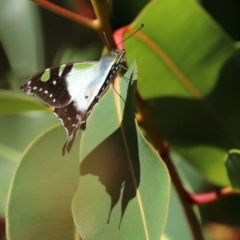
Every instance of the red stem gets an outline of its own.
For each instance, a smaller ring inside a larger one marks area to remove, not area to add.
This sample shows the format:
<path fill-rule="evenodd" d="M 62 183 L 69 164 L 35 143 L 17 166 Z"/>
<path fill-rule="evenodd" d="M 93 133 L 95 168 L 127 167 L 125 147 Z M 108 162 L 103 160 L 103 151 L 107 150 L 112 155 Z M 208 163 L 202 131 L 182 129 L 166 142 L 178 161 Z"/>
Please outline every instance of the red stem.
<path fill-rule="evenodd" d="M 232 188 L 221 188 L 223 189 L 219 189 L 219 190 L 206 193 L 196 194 L 189 194 L 189 199 L 192 204 L 201 205 L 203 205 L 211 203 L 216 201 L 221 197 L 227 196 L 230 195 L 235 195 L 235 194 L 239 195 L 240 192 L 236 190 L 237 191 L 230 189 Z"/>
<path fill-rule="evenodd" d="M 38 5 L 43 7 L 53 12 L 71 20 L 87 26 L 93 28 L 94 22 L 95 20 L 85 17 L 71 11 L 61 7 L 55 4 L 50 2 L 47 0 L 31 0 L 34 2 L 38 4 Z"/>
<path fill-rule="evenodd" d="M 114 41 L 112 32 L 108 17 L 108 9 L 107 9 L 104 1 L 94 0 L 92 0 L 92 3 L 97 19 L 91 19 L 68 10 L 48 1 L 49 0 L 32 0 L 32 1 L 45 8 L 57 14 L 76 22 L 80 24 L 82 24 L 92 29 L 98 33 L 103 43 L 107 46 L 109 45 L 111 50 L 112 49 L 116 49 L 116 45 Z M 102 31 L 104 31 L 106 35 L 107 41 L 108 39 L 108 44 L 106 44 L 106 40 L 103 34 L 102 35 Z"/>

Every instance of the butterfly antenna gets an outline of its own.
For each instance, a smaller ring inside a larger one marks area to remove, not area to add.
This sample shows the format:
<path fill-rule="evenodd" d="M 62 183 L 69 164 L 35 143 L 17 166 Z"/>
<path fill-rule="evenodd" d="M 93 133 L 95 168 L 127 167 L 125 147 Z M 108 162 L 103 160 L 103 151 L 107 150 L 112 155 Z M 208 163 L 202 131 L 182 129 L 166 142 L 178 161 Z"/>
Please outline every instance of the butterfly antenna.
<path fill-rule="evenodd" d="M 128 39 L 136 33 L 141 30 L 144 26 L 144 24 L 141 24 L 141 26 L 129 36 L 121 41 L 121 42 L 118 43 L 117 46 Z"/>
<path fill-rule="evenodd" d="M 102 32 L 103 34 L 106 42 L 109 50 L 111 49 L 109 43 L 107 39 L 106 34 L 103 30 Z"/>

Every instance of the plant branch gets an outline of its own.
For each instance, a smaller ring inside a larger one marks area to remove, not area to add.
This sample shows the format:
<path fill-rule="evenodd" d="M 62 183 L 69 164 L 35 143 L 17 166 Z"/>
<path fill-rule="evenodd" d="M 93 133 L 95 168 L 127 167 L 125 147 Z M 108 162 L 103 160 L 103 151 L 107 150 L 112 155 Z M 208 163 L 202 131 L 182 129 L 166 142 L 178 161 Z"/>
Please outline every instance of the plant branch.
<path fill-rule="evenodd" d="M 0 238 L 2 233 L 4 236 L 6 232 L 6 223 L 4 219 L 0 218 Z"/>
<path fill-rule="evenodd" d="M 92 0 L 92 4 L 97 18 L 97 20 L 95 23 L 97 27 L 98 33 L 104 44 L 104 45 L 108 47 L 109 44 L 110 49 L 115 49 L 116 47 L 116 45 L 113 38 L 113 35 L 109 20 L 108 4 L 107 1 L 103 0 Z M 103 31 L 106 35 L 106 39 L 105 36 L 103 34 Z M 106 41 L 107 39 L 108 43 L 107 45 Z"/>
<path fill-rule="evenodd" d="M 142 99 L 138 93 L 136 93 L 136 97 L 137 109 L 140 114 L 138 116 L 139 123 L 145 129 L 150 140 L 155 148 L 159 153 L 166 165 L 170 174 L 171 178 L 179 197 L 181 202 L 189 224 L 193 236 L 195 240 L 204 240 L 202 233 L 200 225 L 194 212 L 189 198 L 189 195 L 184 188 L 181 180 L 170 158 L 169 153 L 169 148 L 167 144 L 163 140 L 160 134 L 152 117 L 149 107 L 146 102 Z"/>
<path fill-rule="evenodd" d="M 31 0 L 36 3 L 40 6 L 66 18 L 88 27 L 92 29 L 98 33 L 101 39 L 105 46 L 110 46 L 110 49 L 115 49 L 116 45 L 114 41 L 112 32 L 108 16 L 108 5 L 106 1 L 104 0 L 92 0 L 92 3 L 97 19 L 91 19 L 61 7 L 55 4 L 50 2 L 47 0 Z M 106 38 L 103 34 L 103 30 L 106 35 Z M 108 44 L 106 44 L 106 40 L 107 38 Z"/>
<path fill-rule="evenodd" d="M 94 20 L 88 18 L 80 15 L 71 11 L 61 7 L 55 4 L 50 2 L 47 0 L 31 0 L 36 3 L 40 6 L 46 9 L 71 20 L 84 25 L 93 29 L 94 29 Z"/>

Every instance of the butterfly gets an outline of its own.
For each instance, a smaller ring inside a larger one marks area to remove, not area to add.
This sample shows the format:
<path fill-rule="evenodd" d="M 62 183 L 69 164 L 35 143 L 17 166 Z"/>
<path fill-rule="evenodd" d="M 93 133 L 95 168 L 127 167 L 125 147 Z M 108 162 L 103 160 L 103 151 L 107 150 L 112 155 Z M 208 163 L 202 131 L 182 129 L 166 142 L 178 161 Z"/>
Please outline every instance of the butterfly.
<path fill-rule="evenodd" d="M 125 50 L 119 50 L 115 49 L 106 54 L 98 61 L 88 61 L 63 64 L 55 67 L 51 67 L 37 73 L 28 79 L 21 85 L 20 89 L 28 95 L 37 96 L 43 100 L 47 104 L 52 107 L 55 114 L 62 122 L 63 127 L 67 130 L 67 140 L 62 149 L 62 155 L 65 155 L 65 151 L 69 152 L 80 129 L 85 130 L 86 128 L 86 121 L 94 106 L 105 92 L 108 88 L 110 84 L 122 67 L 122 63 L 125 55 Z"/>

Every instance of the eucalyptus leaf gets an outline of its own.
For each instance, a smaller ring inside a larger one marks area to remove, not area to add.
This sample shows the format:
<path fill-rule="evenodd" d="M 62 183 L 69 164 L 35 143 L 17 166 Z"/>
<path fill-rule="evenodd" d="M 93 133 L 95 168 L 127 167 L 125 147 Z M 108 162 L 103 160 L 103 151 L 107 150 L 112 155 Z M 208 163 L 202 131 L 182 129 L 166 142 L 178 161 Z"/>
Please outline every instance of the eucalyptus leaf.
<path fill-rule="evenodd" d="M 195 0 L 156 0 L 148 4 L 141 13 L 127 30 L 132 32 L 144 23 L 145 27 L 139 31 L 129 40 L 125 42 L 127 51 L 127 55 L 129 59 L 137 56 L 139 67 L 139 81 L 138 88 L 143 98 L 149 102 L 154 120 L 158 127 L 161 134 L 175 151 L 179 153 L 201 172 L 208 180 L 221 185 L 230 185 L 224 165 L 224 156 L 228 149 L 240 147 L 240 130 L 239 126 L 240 116 L 240 97 L 239 93 L 240 83 L 240 54 L 233 41 L 208 15 Z"/>
<path fill-rule="evenodd" d="M 26 77 L 32 74 L 42 68 L 44 64 L 43 55 L 43 45 L 42 41 L 41 26 L 38 11 L 36 5 L 30 1 L 22 0 L 0 0 L 0 22 L 5 24 L 0 24 L 0 36 L 1 42 L 3 46 L 13 73 L 14 80 L 18 79 L 22 81 L 22 77 Z M 14 85 L 14 89 L 18 89 L 19 84 L 15 81 L 11 83 Z"/>
<path fill-rule="evenodd" d="M 28 111 L 32 111 L 41 110 L 49 111 L 51 109 L 42 103 L 31 97 L 24 96 L 23 94 L 17 93 L 13 91 L 4 90 L 0 90 L 0 116 L 4 115 L 20 113 Z"/>
<path fill-rule="evenodd" d="M 7 202 L 7 195 L 11 180 L 17 165 L 21 158 L 22 154 L 26 148 L 33 140 L 37 136 L 47 128 L 55 124 L 58 120 L 52 113 L 44 111 L 36 111 L 34 112 L 30 112 L 23 114 L 17 114 L 5 115 L 0 117 L 0 177 L 0 216 L 4 216 Z"/>
<path fill-rule="evenodd" d="M 61 155 L 61 148 L 65 138 L 65 133 L 60 125 L 50 128 L 44 132 L 36 139 L 29 146 L 25 152 L 18 166 L 11 184 L 7 212 L 7 237 L 9 240 L 20 239 L 30 240 L 34 239 L 57 240 L 75 239 L 75 228 L 71 212 L 71 200 L 77 188 L 78 179 L 79 175 L 78 171 L 79 157 L 79 137 L 71 152 L 63 158 Z"/>

